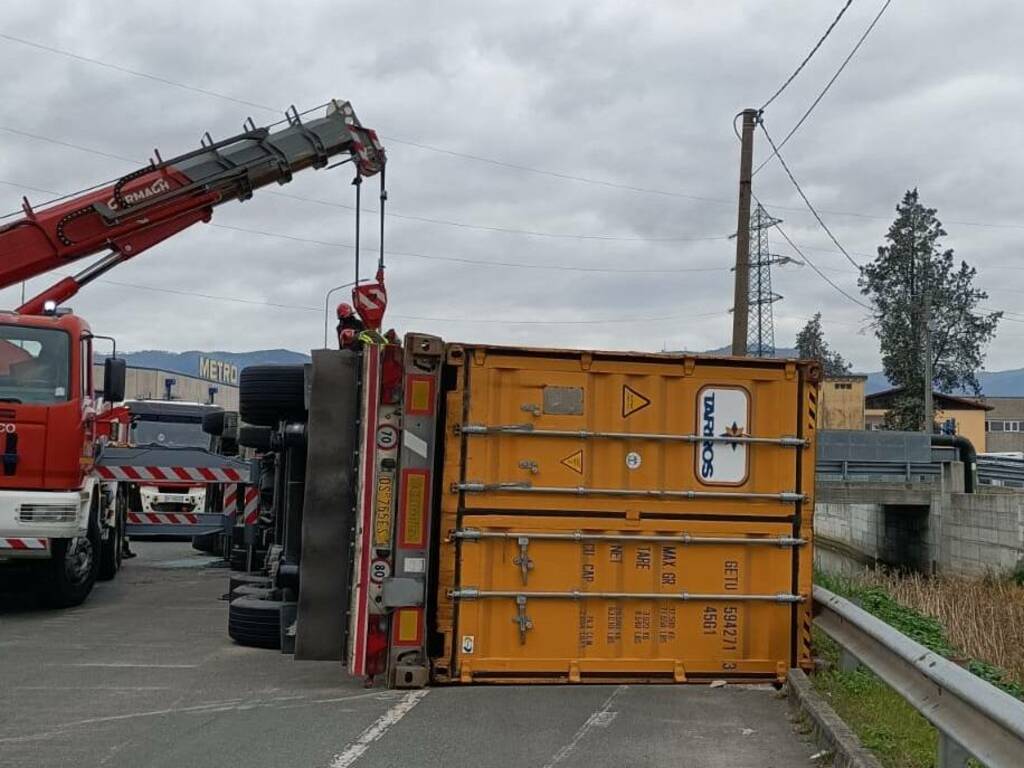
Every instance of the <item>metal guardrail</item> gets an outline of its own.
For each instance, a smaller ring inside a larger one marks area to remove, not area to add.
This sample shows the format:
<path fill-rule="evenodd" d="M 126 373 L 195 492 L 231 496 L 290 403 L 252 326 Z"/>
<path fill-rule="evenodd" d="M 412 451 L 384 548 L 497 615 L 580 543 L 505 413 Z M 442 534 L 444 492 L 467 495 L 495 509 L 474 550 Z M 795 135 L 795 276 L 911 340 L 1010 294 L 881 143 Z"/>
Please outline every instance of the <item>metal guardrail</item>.
<path fill-rule="evenodd" d="M 1024 459 L 1019 459 L 1003 457 L 978 456 L 977 465 L 979 482 L 983 484 L 1019 488 L 1024 488 Z"/>
<path fill-rule="evenodd" d="M 936 768 L 962 768 L 970 755 L 991 768 L 1019 768 L 1024 762 L 1024 703 L 907 637 L 851 602 L 823 588 L 814 586 L 815 625 L 841 646 L 844 656 L 840 664 L 845 668 L 862 664 L 869 668 L 935 726 L 939 733 Z"/>
<path fill-rule="evenodd" d="M 831 461 L 819 459 L 816 463 L 816 476 L 819 481 L 868 481 L 911 482 L 934 482 L 941 477 L 941 464 L 933 463 L 870 461 Z"/>

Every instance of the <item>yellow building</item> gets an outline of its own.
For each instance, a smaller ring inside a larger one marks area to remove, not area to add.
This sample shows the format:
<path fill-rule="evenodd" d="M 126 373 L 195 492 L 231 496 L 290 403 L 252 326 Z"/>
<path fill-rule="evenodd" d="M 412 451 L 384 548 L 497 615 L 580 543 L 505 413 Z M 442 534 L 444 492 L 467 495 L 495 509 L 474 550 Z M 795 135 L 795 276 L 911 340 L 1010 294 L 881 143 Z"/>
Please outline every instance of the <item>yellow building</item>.
<path fill-rule="evenodd" d="M 952 427 L 953 433 L 967 437 L 979 453 L 986 452 L 985 414 L 993 407 L 972 399 L 935 392 L 933 395 L 937 432 L 947 425 Z M 901 392 L 901 388 L 894 388 L 865 396 L 865 425 L 867 429 L 881 429 L 887 412 Z"/>
<path fill-rule="evenodd" d="M 848 375 L 844 376 L 824 378 L 819 387 L 819 405 L 817 413 L 817 425 L 818 429 L 865 430 L 865 400 L 864 393 L 867 377 L 862 375 Z"/>

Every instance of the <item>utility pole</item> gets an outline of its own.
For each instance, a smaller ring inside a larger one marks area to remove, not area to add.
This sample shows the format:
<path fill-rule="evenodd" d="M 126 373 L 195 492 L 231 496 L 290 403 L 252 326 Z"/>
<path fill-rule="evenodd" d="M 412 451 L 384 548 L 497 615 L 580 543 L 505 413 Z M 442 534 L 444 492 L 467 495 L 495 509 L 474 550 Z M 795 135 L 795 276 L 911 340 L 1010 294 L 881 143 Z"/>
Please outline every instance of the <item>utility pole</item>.
<path fill-rule="evenodd" d="M 749 266 L 749 236 L 751 197 L 751 183 L 753 136 L 758 114 L 757 110 L 747 109 L 742 112 L 742 123 L 739 192 L 736 238 L 735 280 L 734 291 L 732 352 L 733 356 L 745 356 L 747 352 L 748 320 Z"/>
<path fill-rule="evenodd" d="M 928 434 L 933 434 L 935 418 L 932 386 L 934 374 L 933 370 L 932 347 L 931 339 L 932 329 L 930 293 L 926 287 L 923 297 L 923 313 L 922 321 L 924 369 L 924 431 Z"/>

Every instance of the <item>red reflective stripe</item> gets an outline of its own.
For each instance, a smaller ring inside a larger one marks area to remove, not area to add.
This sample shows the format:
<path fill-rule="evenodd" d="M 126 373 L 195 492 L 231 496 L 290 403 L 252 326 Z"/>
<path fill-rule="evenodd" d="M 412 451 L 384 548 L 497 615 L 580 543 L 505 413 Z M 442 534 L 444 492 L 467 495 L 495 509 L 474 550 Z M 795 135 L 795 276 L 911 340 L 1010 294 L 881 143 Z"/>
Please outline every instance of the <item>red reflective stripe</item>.
<path fill-rule="evenodd" d="M 157 480 L 164 480 L 168 479 L 166 475 L 161 471 L 161 468 L 157 467 L 147 467 L 146 469 L 151 478 Z"/>
<path fill-rule="evenodd" d="M 149 523 L 155 524 L 159 524 L 161 522 L 159 514 L 150 513 L 146 513 L 146 517 Z"/>
<path fill-rule="evenodd" d="M 185 517 L 189 524 L 198 524 L 198 516 L 194 514 L 186 514 Z"/>
<path fill-rule="evenodd" d="M 125 466 L 120 468 L 124 475 L 134 480 L 142 479 L 141 475 L 137 471 L 134 467 Z"/>
<path fill-rule="evenodd" d="M 192 480 L 186 469 L 181 467 L 173 467 L 172 470 L 180 479 L 185 480 Z"/>
<path fill-rule="evenodd" d="M 199 468 L 195 471 L 205 479 L 209 481 L 213 481 L 218 479 L 215 473 L 211 470 L 207 468 Z"/>
<path fill-rule="evenodd" d="M 242 475 L 236 470 L 232 468 L 227 468 L 223 470 L 223 473 L 226 478 L 237 482 L 242 480 Z"/>
<path fill-rule="evenodd" d="M 116 479 L 114 473 L 108 468 L 104 466 L 98 466 L 96 467 L 98 474 L 105 479 Z"/>
<path fill-rule="evenodd" d="M 22 550 L 29 549 L 25 542 L 21 539 L 8 539 L 12 549 L 18 550 Z"/>

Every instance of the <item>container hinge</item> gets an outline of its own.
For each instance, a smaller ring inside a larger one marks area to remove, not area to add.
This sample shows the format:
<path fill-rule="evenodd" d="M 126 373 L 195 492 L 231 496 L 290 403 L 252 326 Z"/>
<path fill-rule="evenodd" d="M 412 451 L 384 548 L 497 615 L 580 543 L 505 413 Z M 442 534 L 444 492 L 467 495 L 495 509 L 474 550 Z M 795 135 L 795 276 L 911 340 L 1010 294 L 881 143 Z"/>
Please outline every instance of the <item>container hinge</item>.
<path fill-rule="evenodd" d="M 520 410 L 524 412 L 529 413 L 534 416 L 538 417 L 542 415 L 542 407 L 536 404 L 525 403 L 520 406 Z"/>
<path fill-rule="evenodd" d="M 539 474 L 539 465 L 536 461 L 525 459 L 520 461 L 518 465 L 520 469 L 526 470 L 532 474 Z"/>
<path fill-rule="evenodd" d="M 529 538 L 521 535 L 517 540 L 519 551 L 519 555 L 513 560 L 513 564 L 519 567 L 521 574 L 522 584 L 527 586 L 529 571 L 534 568 L 534 563 L 528 554 Z"/>
<path fill-rule="evenodd" d="M 522 595 L 516 596 L 517 615 L 511 620 L 518 625 L 520 645 L 525 645 L 526 641 L 526 632 L 533 628 L 533 623 L 526 613 L 526 608 L 527 598 Z"/>

